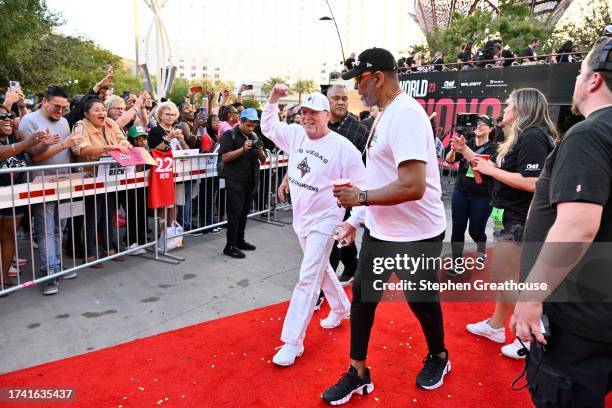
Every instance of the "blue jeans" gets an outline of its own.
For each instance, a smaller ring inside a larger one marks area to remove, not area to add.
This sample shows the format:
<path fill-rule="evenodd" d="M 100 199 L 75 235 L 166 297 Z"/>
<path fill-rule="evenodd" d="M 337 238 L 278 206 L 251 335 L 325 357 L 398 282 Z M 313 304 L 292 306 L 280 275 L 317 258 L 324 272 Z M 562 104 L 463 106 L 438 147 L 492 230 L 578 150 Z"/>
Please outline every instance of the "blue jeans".
<path fill-rule="evenodd" d="M 177 206 L 177 219 L 180 224 L 187 230 L 191 228 L 191 222 L 192 192 L 192 182 L 188 181 L 184 183 L 184 206 Z"/>
<path fill-rule="evenodd" d="M 43 204 L 35 205 L 32 208 L 34 216 L 34 226 L 38 240 L 40 263 L 40 271 L 44 274 L 52 274 L 60 271 L 61 263 L 60 259 L 61 255 L 61 248 L 60 233 L 61 223 L 58 210 L 58 203 L 55 201 Z"/>
<path fill-rule="evenodd" d="M 463 256 L 465 233 L 469 223 L 469 233 L 471 237 L 477 244 L 478 252 L 484 252 L 486 248 L 486 224 L 492 210 L 489 196 L 475 196 L 469 195 L 462 191 L 459 187 L 455 187 L 452 194 L 451 204 L 452 214 L 452 231 L 451 242 L 453 257 L 456 258 Z"/>

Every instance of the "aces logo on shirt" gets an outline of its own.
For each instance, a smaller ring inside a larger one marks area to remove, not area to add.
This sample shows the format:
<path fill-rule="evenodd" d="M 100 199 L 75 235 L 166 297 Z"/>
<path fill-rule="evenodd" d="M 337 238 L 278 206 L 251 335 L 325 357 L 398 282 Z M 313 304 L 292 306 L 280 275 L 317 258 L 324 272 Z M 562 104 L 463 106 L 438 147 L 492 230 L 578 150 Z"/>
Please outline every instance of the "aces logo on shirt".
<path fill-rule="evenodd" d="M 301 171 L 301 177 L 303 177 L 303 176 L 311 171 L 311 169 L 308 164 L 307 159 L 307 157 L 306 157 L 298 164 L 297 168 Z"/>

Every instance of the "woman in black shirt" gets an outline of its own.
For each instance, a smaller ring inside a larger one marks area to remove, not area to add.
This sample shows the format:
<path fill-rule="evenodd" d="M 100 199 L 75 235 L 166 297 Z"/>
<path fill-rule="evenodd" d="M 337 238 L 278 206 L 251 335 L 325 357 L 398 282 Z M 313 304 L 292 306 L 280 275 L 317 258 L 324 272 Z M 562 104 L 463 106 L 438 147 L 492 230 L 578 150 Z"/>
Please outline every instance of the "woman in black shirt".
<path fill-rule="evenodd" d="M 41 132 L 34 133 L 26 139 L 19 141 L 15 135 L 13 123 L 14 114 L 0 104 L 0 169 L 27 167 L 25 151 L 37 145 L 48 142 L 53 143 L 52 139 L 46 136 Z M 0 290 L 13 286 L 9 276 L 9 272 L 15 253 L 15 232 L 18 228 L 24 214 L 24 207 L 14 207 L 12 208 L 0 209 L 0 245 L 1 265 Z M 0 188 L 27 182 L 25 172 L 0 173 Z"/>
<path fill-rule="evenodd" d="M 473 170 L 493 178 L 492 193 L 493 216 L 496 228 L 493 260 L 490 266 L 492 280 L 496 282 L 519 281 L 520 247 L 525 223 L 537 180 L 548 154 L 552 151 L 557 134 L 548 112 L 548 104 L 546 98 L 538 89 L 526 88 L 513 91 L 508 99 L 501 124 L 509 128 L 508 137 L 498 146 L 496 162 L 476 158 Z M 467 330 L 474 334 L 479 335 L 499 343 L 505 343 L 505 322 L 510 316 L 513 310 L 516 293 L 500 292 L 493 315 L 489 319 L 476 323 L 467 325 Z M 524 358 L 517 353 L 523 346 L 516 340 L 502 348 L 502 354 L 514 358 Z"/>
<path fill-rule="evenodd" d="M 474 175 L 471 163 L 476 157 L 486 157 L 490 158 L 496 153 L 497 145 L 494 140 L 494 122 L 491 117 L 484 115 L 479 117 L 475 133 L 475 137 L 466 142 L 463 137 L 453 137 L 451 144 L 451 149 L 446 156 L 446 162 L 451 163 L 460 162 L 459 171 L 456 185 L 453 191 L 451 204 L 452 212 L 452 253 L 455 260 L 463 256 L 465 232 L 469 224 L 469 233 L 471 237 L 477 244 L 477 257 L 485 258 L 487 237 L 485 232 L 487 223 L 491 210 L 489 190 L 486 181 L 479 175 Z M 447 271 L 447 276 L 453 277 L 463 273 L 463 266 Z"/>

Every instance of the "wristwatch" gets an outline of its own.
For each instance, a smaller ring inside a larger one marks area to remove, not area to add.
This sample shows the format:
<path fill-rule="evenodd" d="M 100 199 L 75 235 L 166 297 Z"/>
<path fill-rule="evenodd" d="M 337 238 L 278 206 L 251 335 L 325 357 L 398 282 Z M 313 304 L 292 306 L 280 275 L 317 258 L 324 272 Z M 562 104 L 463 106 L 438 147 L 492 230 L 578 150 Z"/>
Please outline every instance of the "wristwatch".
<path fill-rule="evenodd" d="M 358 202 L 361 204 L 359 205 L 368 206 L 367 199 L 367 191 L 360 191 L 358 194 Z"/>

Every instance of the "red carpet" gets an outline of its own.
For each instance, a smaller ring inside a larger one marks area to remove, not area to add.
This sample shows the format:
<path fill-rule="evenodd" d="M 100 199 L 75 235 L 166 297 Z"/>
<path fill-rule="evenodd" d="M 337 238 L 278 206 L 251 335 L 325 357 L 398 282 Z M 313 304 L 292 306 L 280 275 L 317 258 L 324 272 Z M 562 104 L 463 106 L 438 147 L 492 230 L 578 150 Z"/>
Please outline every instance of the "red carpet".
<path fill-rule="evenodd" d="M 275 367 L 270 361 L 280 341 L 279 336 L 287 302 L 130 342 L 114 347 L 10 373 L 0 376 L 0 387 L 76 387 L 76 401 L 71 403 L 4 404 L 11 407 L 77 406 L 82 407 L 149 407 L 156 406 L 201 407 L 324 407 L 319 394 L 332 383 L 348 368 L 348 320 L 340 328 L 329 331 L 318 327 L 318 319 L 327 315 L 328 309 L 316 313 L 306 339 L 304 355 L 290 368 Z M 465 331 L 465 324 L 485 317 L 492 309 L 492 304 L 444 303 L 446 333 L 453 371 L 447 376 L 443 388 L 430 392 L 417 389 L 414 382 L 426 349 L 419 326 L 405 303 L 382 303 L 379 308 L 371 342 L 369 363 L 376 389 L 372 395 L 352 398 L 349 407 L 404 407 L 409 406 L 432 407 L 521 407 L 530 405 L 527 391 L 512 392 L 509 385 L 522 369 L 522 364 L 499 355 L 499 345 L 475 337 Z"/>

